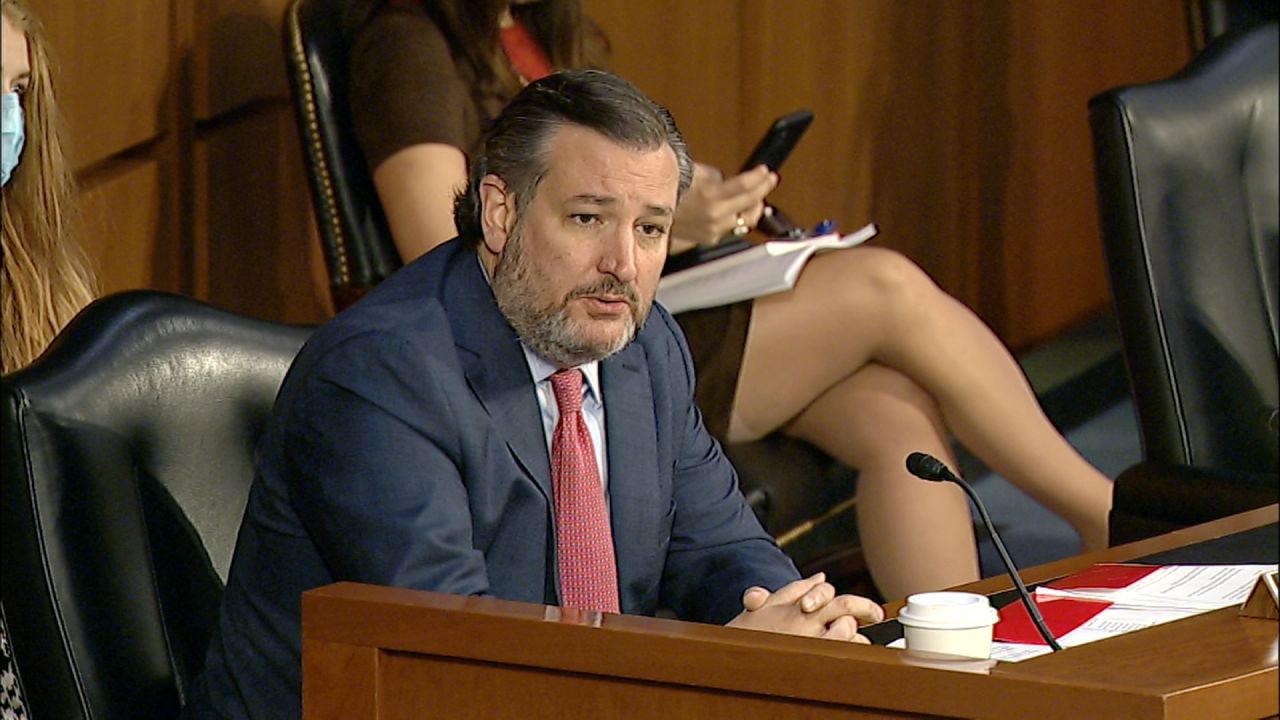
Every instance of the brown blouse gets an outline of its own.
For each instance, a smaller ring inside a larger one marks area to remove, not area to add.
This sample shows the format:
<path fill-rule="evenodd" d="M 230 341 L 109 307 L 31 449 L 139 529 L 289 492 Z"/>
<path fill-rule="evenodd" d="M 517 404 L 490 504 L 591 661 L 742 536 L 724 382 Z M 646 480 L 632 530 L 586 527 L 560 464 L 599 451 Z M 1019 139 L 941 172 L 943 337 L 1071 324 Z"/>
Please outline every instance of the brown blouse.
<path fill-rule="evenodd" d="M 354 129 L 371 171 L 399 150 L 416 144 L 437 143 L 456 146 L 469 156 L 478 148 L 484 126 L 499 112 L 507 99 L 494 94 L 478 98 L 474 73 L 465 61 L 454 58 L 444 34 L 421 8 L 387 6 L 378 11 L 358 34 L 350 54 L 350 101 Z"/>

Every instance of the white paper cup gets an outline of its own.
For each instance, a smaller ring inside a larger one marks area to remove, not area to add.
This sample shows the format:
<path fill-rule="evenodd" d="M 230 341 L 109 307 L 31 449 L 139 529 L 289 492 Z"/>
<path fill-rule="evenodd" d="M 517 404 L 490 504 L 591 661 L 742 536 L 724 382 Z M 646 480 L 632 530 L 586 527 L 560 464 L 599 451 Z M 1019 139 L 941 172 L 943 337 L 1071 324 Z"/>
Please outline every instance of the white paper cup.
<path fill-rule="evenodd" d="M 907 649 L 983 659 L 989 658 L 994 625 L 999 615 L 984 595 L 960 592 L 933 592 L 909 596 L 906 605 L 899 613 L 897 619 L 903 627 Z"/>

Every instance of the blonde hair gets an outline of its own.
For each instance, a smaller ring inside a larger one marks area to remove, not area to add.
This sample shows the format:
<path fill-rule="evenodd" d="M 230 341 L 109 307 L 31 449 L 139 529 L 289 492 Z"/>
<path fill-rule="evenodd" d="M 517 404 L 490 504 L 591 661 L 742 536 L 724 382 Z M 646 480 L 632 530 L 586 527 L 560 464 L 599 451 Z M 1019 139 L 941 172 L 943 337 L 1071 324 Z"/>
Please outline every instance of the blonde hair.
<path fill-rule="evenodd" d="M 75 186 L 60 143 L 60 123 L 50 77 L 50 61 L 42 27 L 30 9 L 20 0 L 0 0 L 0 12 L 28 41 L 31 79 L 22 101 L 26 140 L 21 162 L 2 191 L 2 226 L 0 266 L 0 313 L 3 323 L 0 345 L 0 370 L 8 373 L 34 360 L 70 319 L 96 296 L 96 282 L 86 257 L 72 237 Z"/>

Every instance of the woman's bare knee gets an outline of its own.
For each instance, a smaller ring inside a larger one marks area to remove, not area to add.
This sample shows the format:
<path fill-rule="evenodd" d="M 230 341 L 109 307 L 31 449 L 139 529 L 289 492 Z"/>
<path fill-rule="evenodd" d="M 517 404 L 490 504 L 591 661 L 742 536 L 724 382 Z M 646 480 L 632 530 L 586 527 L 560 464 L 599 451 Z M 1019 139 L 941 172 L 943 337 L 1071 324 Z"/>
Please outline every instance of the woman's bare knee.
<path fill-rule="evenodd" d="M 812 281 L 815 285 L 822 284 L 823 295 L 855 312 L 864 309 L 883 318 L 916 309 L 940 291 L 929 276 L 909 258 L 891 249 L 864 247 L 845 252 L 827 254 L 814 259 L 812 263 Z"/>

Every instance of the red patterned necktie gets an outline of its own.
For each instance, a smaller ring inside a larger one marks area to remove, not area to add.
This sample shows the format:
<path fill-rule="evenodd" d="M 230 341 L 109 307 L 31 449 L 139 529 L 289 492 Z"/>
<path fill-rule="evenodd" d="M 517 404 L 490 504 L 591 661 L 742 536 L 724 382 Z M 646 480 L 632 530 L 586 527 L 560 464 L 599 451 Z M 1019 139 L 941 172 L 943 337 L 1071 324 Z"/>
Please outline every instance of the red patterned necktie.
<path fill-rule="evenodd" d="M 551 458 L 558 562 L 562 605 L 567 607 L 617 613 L 619 609 L 617 573 L 611 531 L 592 441 L 582 414 L 582 373 L 577 370 L 562 370 L 549 376 L 560 413 L 552 438 Z"/>

